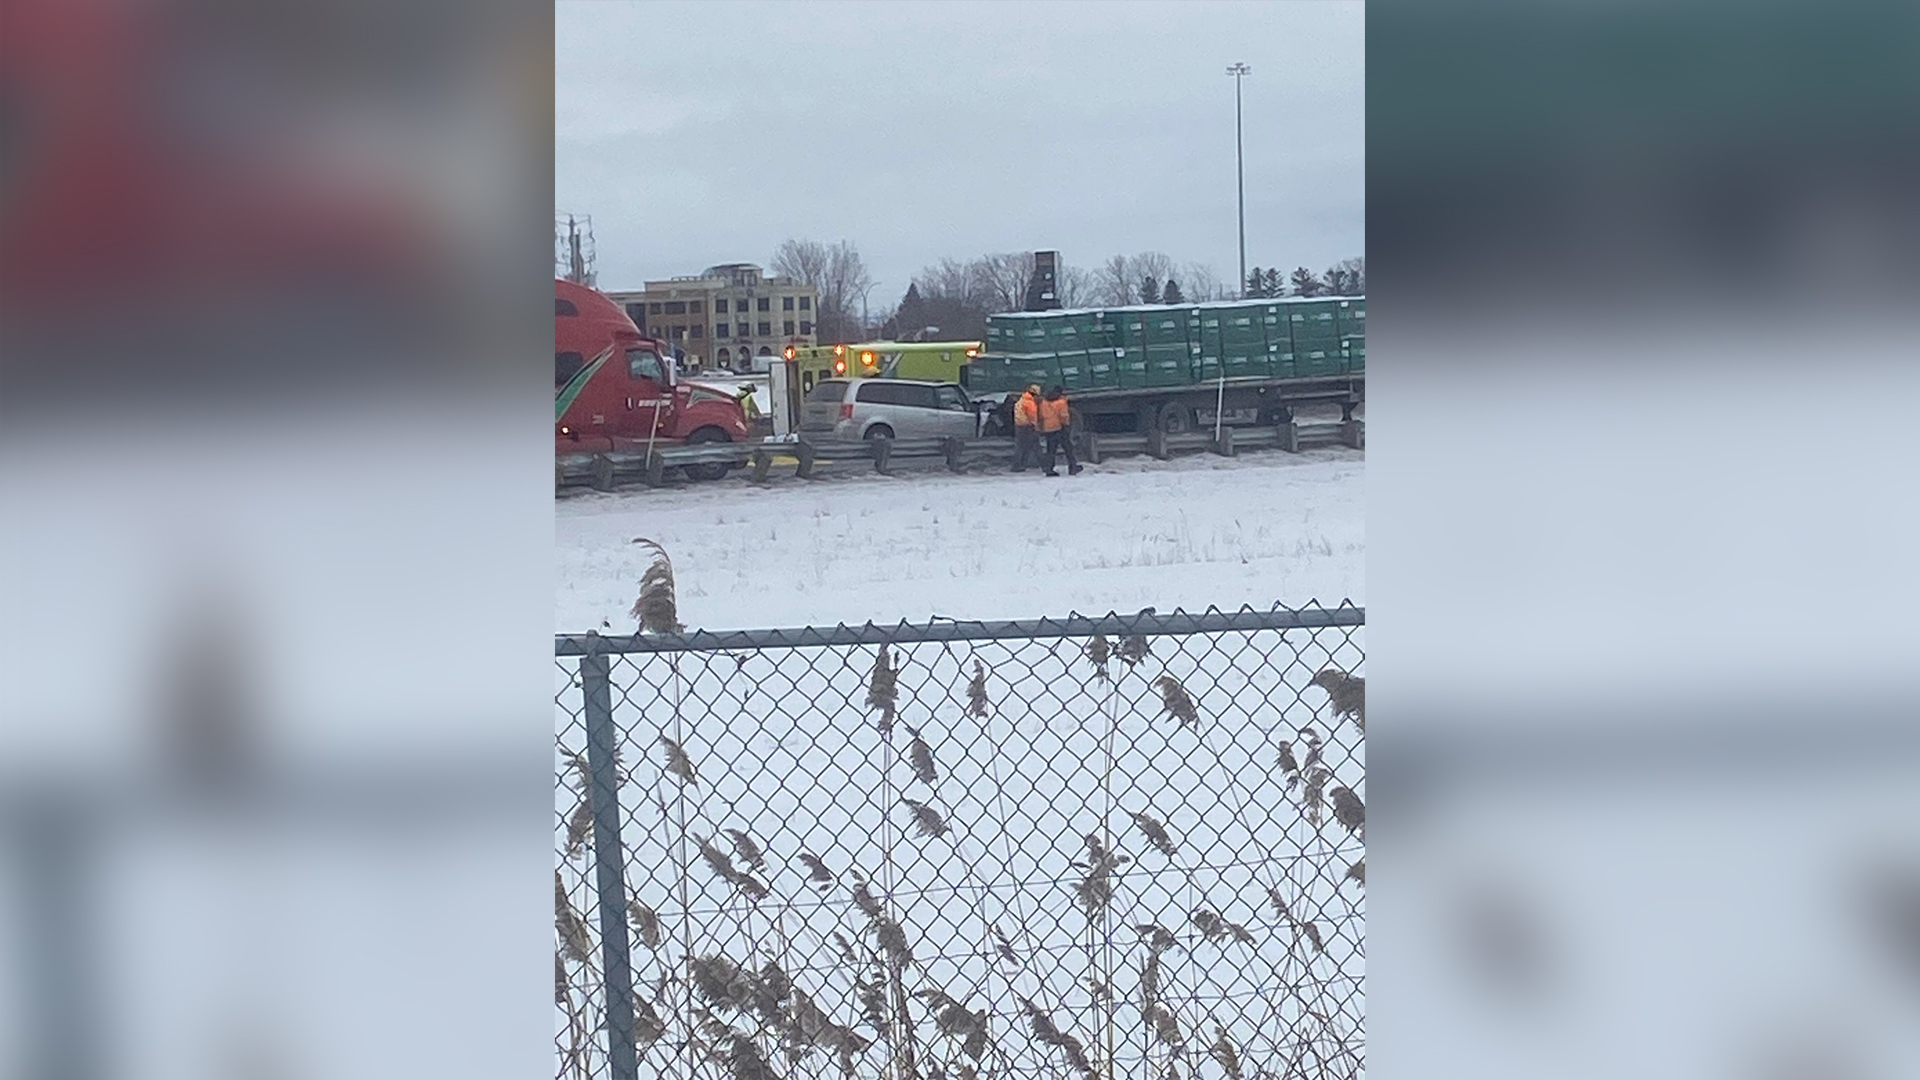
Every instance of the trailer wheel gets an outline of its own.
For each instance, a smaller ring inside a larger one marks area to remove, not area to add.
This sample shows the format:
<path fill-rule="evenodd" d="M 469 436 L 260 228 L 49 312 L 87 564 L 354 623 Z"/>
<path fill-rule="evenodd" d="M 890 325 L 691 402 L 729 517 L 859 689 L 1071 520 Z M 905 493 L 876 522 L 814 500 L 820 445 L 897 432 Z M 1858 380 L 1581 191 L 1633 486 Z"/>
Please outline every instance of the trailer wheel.
<path fill-rule="evenodd" d="M 1185 434 L 1195 429 L 1194 413 L 1185 405 L 1177 401 L 1167 403 L 1160 407 L 1156 415 L 1156 428 L 1167 435 Z"/>
<path fill-rule="evenodd" d="M 732 467 L 727 463 L 721 462 L 682 466 L 682 471 L 692 481 L 716 481 L 724 478 Z M 731 442 L 728 434 L 720 428 L 710 426 L 700 428 L 691 433 L 687 440 L 687 445 L 694 445 Z"/>

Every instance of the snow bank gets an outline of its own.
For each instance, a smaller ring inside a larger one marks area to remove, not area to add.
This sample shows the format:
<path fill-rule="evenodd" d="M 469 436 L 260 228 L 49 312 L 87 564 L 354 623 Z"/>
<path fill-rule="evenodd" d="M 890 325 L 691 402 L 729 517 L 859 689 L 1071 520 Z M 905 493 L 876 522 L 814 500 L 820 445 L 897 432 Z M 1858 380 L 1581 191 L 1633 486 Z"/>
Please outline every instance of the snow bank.
<path fill-rule="evenodd" d="M 1162 463 L 1141 457 L 1094 466 L 1078 477 L 1045 478 L 1034 474 L 874 476 L 862 463 L 843 464 L 840 476 L 757 489 L 738 479 L 674 490 L 562 496 L 556 506 L 556 630 L 570 633 L 606 627 L 625 634 L 644 559 L 631 538 L 647 536 L 665 545 L 675 561 L 681 618 L 689 627 L 730 628 L 953 618 L 1015 618 L 1139 609 L 1364 601 L 1364 455 L 1344 448 L 1297 455 L 1255 454 L 1233 460 L 1201 455 Z"/>

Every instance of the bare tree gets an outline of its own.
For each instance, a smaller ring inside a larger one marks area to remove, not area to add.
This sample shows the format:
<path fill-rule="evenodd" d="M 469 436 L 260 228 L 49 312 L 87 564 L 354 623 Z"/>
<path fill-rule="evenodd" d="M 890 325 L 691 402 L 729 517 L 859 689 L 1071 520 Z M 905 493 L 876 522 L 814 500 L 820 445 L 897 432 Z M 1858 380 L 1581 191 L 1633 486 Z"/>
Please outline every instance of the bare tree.
<path fill-rule="evenodd" d="M 1109 305 L 1124 306 L 1134 302 L 1135 288 L 1140 276 L 1133 273 L 1129 260 L 1123 255 L 1113 255 L 1095 273 L 1095 290 L 1101 302 Z"/>
<path fill-rule="evenodd" d="M 839 316 L 840 336 L 844 338 L 846 324 L 854 321 L 856 305 L 863 303 L 874 282 L 858 252 L 850 242 L 843 240 L 830 250 L 827 268 L 822 285 L 822 304 L 831 298 L 828 310 Z M 866 333 L 862 326 L 860 334 Z"/>
<path fill-rule="evenodd" d="M 790 239 L 780 244 L 769 263 L 775 275 L 789 277 L 816 288 L 818 296 L 816 322 L 820 340 L 842 342 L 861 332 L 856 309 L 874 283 L 856 248 L 846 239 L 830 246 L 819 241 Z"/>
<path fill-rule="evenodd" d="M 829 247 L 820 241 L 788 239 L 777 248 L 770 262 L 770 268 L 775 275 L 789 277 L 808 285 L 819 286 L 825 273 L 829 260 Z"/>
<path fill-rule="evenodd" d="M 1070 266 L 1062 266 L 1057 270 L 1056 295 L 1064 308 L 1076 308 L 1096 304 L 1099 288 L 1095 274 L 1083 268 Z"/>
<path fill-rule="evenodd" d="M 931 301 L 936 299 L 969 305 L 986 306 L 986 290 L 981 281 L 979 261 L 965 262 L 951 258 L 944 258 L 938 263 L 925 268 L 913 279 L 923 297 Z"/>
<path fill-rule="evenodd" d="M 1155 302 L 1143 298 L 1139 292 L 1142 282 L 1150 276 L 1157 283 L 1175 275 L 1176 268 L 1172 258 L 1162 252 L 1150 251 L 1131 256 L 1115 255 L 1105 261 L 1095 273 L 1095 292 L 1098 302 L 1119 306 L 1142 302 Z"/>
<path fill-rule="evenodd" d="M 1034 270 L 1035 260 L 1032 252 L 990 254 L 976 261 L 978 279 L 983 288 L 990 312 L 1009 312 L 1022 310 Z"/>
<path fill-rule="evenodd" d="M 1130 261 L 1130 268 L 1136 280 L 1149 275 L 1160 281 L 1174 275 L 1176 268 L 1173 260 L 1163 252 L 1149 251 L 1134 255 Z"/>
<path fill-rule="evenodd" d="M 1196 263 L 1186 263 L 1178 275 L 1184 295 L 1189 302 L 1210 302 L 1230 299 L 1234 296 L 1208 264 Z"/>

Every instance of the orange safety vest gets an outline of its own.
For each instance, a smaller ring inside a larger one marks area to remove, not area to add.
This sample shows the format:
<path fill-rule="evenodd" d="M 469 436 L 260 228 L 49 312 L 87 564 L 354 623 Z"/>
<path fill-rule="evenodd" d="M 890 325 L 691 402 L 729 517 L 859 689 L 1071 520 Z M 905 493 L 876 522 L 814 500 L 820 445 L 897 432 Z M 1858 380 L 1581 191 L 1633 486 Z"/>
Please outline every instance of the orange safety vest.
<path fill-rule="evenodd" d="M 1049 433 L 1060 431 L 1071 425 L 1069 401 L 1064 396 L 1056 400 L 1044 400 L 1039 405 L 1039 426 L 1042 432 Z"/>
<path fill-rule="evenodd" d="M 1017 427 L 1035 427 L 1038 421 L 1039 407 L 1039 401 L 1030 393 L 1024 393 L 1017 401 L 1014 410 L 1014 419 Z"/>

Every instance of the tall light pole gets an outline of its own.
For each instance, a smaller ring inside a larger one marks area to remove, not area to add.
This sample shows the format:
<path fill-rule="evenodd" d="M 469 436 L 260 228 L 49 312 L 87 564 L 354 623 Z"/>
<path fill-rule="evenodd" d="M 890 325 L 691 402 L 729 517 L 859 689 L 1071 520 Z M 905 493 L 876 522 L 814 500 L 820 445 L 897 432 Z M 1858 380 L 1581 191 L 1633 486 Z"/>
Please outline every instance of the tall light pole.
<path fill-rule="evenodd" d="M 1238 204 L 1239 248 L 1239 293 L 1242 299 L 1246 297 L 1247 279 L 1245 241 L 1244 193 L 1244 171 L 1242 145 L 1241 102 L 1241 79 L 1251 73 L 1251 67 L 1243 62 L 1237 62 L 1226 69 L 1226 74 L 1235 79 L 1236 126 L 1236 161 Z"/>

